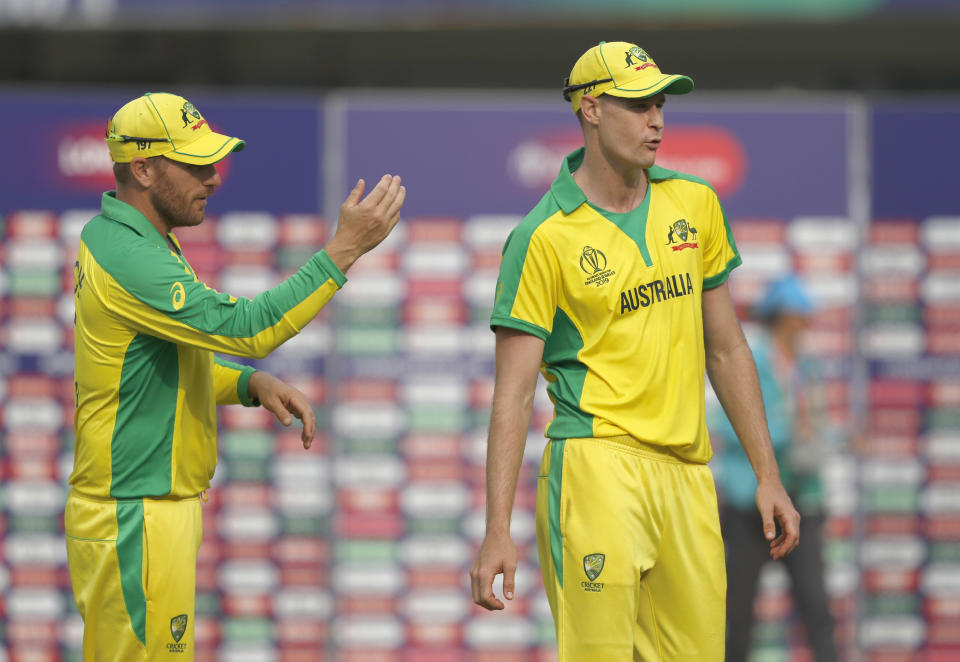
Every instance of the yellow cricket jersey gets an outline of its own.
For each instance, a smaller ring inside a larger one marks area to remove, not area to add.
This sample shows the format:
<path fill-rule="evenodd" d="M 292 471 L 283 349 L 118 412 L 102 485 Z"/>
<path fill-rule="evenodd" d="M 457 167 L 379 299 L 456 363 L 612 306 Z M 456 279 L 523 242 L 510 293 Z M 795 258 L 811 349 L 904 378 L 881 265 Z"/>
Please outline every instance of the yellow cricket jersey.
<path fill-rule="evenodd" d="M 491 325 L 509 327 L 538 336 L 545 341 L 542 369 L 556 413 L 545 434 L 554 439 L 628 435 L 646 443 L 665 447 L 686 460 L 706 463 L 711 457 L 704 416 L 705 358 L 702 316 L 702 291 L 722 284 L 741 260 L 716 193 L 705 180 L 655 166 L 649 169 L 649 188 L 639 208 L 625 214 L 610 213 L 591 204 L 571 176 L 583 161 L 583 148 L 567 156 L 549 192 L 512 232 L 504 247 Z"/>
<path fill-rule="evenodd" d="M 201 283 L 181 252 L 176 236 L 163 237 L 141 213 L 109 192 L 102 199 L 102 212 L 83 228 L 75 269 L 75 463 L 69 482 L 81 493 L 97 497 L 194 496 L 208 487 L 216 465 L 216 404 L 252 404 L 247 388 L 253 369 L 213 357 L 214 350 L 244 357 L 262 357 L 303 329 L 346 281 L 345 276 L 322 250 L 289 279 L 250 300 L 218 292 Z"/>

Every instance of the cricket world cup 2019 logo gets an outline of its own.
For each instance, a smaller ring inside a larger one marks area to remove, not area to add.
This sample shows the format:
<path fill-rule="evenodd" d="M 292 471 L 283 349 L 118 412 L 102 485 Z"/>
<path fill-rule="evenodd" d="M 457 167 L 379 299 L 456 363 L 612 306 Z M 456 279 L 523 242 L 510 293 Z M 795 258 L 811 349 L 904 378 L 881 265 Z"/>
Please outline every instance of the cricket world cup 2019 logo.
<path fill-rule="evenodd" d="M 585 246 L 580 256 L 579 261 L 581 270 L 590 277 L 585 281 L 585 285 L 595 285 L 598 287 L 608 282 L 611 276 L 617 272 L 607 269 L 607 259 L 604 253 L 601 251 L 589 246 Z"/>
<path fill-rule="evenodd" d="M 606 267 L 606 258 L 603 252 L 586 245 L 583 250 L 580 260 L 581 267 L 587 274 L 596 274 Z"/>
<path fill-rule="evenodd" d="M 585 591 L 594 592 L 601 592 L 605 584 L 595 581 L 599 576 L 603 570 L 605 561 L 605 554 L 601 553 L 587 554 L 583 559 L 583 565 L 584 571 L 589 581 L 581 582 L 581 586 Z"/>

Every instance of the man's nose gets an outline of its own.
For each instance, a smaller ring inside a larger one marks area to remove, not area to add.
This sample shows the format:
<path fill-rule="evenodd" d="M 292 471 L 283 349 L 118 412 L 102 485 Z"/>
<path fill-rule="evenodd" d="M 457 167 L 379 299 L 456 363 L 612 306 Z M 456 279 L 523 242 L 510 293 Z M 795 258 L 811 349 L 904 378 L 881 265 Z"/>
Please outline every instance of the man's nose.
<path fill-rule="evenodd" d="M 222 179 L 218 169 L 217 169 L 216 165 L 212 164 L 208 167 L 210 167 L 211 172 L 207 173 L 207 177 L 203 181 L 204 185 L 217 187 L 222 184 Z"/>
<path fill-rule="evenodd" d="M 664 126 L 664 117 L 662 109 L 655 107 L 652 110 L 650 120 L 650 126 L 658 130 L 662 130 Z"/>

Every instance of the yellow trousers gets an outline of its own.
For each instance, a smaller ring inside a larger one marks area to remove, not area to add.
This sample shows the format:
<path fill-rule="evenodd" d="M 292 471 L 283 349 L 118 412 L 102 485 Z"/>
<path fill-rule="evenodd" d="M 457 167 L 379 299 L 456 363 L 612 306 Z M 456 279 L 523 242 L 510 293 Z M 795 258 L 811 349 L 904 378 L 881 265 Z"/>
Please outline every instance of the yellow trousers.
<path fill-rule="evenodd" d="M 559 662 L 722 662 L 724 653 L 726 576 L 714 481 L 708 466 L 683 461 L 667 451 L 626 437 L 553 440 L 545 448 L 538 483 L 537 506 L 537 538 L 544 583 L 556 626 Z"/>
<path fill-rule="evenodd" d="M 76 604 L 84 621 L 83 662 L 191 662 L 194 658 L 194 631 L 196 564 L 202 534 L 200 498 L 178 499 L 104 499 L 87 496 L 72 490 L 66 500 L 65 523 L 68 563 Z"/>

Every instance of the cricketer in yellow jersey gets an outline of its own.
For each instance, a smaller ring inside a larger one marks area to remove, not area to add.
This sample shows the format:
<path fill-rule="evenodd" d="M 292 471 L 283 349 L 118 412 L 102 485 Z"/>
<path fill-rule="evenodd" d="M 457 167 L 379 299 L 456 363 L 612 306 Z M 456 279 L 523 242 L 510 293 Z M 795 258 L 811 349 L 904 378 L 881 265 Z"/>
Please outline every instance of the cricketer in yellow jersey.
<path fill-rule="evenodd" d="M 192 661 L 196 564 L 201 538 L 201 494 L 208 488 L 216 466 L 216 404 L 262 405 L 288 426 L 296 416 L 303 422 L 302 442 L 309 449 L 317 424 L 310 404 L 301 392 L 266 373 L 213 356 L 215 352 L 261 358 L 303 329 L 346 282 L 345 273 L 355 260 L 381 242 L 397 223 L 406 192 L 397 176 L 385 175 L 366 197 L 361 179 L 342 205 L 335 234 L 295 275 L 250 300 L 219 293 L 198 280 L 172 230 L 203 223 L 207 199 L 222 182 L 214 164 L 245 145 L 241 140 L 216 133 L 192 103 L 172 93 L 150 93 L 126 103 L 109 122 L 106 139 L 114 165 L 116 191 L 103 194 L 102 211 L 83 228 L 75 269 L 75 460 L 65 512 L 67 556 L 75 599 L 84 622 L 83 657 L 86 662 Z"/>
<path fill-rule="evenodd" d="M 704 419 L 705 371 L 748 454 L 758 479 L 756 501 L 772 557 L 779 560 L 797 546 L 799 517 L 783 487 L 771 447 L 754 363 L 735 314 L 725 280 L 741 259 L 716 194 L 705 180 L 654 165 L 664 135 L 664 95 L 689 93 L 694 85 L 689 77 L 663 73 L 645 50 L 626 42 L 601 43 L 585 52 L 574 66 L 564 90 L 583 131 L 584 147 L 567 156 L 549 192 L 512 232 L 504 248 L 491 324 L 496 332 L 496 375 L 487 453 L 486 534 L 470 572 L 474 602 L 488 609 L 505 608 L 492 589 L 494 577 L 502 572 L 504 598 L 513 599 L 517 552 L 508 530 L 539 369 L 544 373 L 556 414 L 548 426 L 537 492 L 537 539 L 544 583 L 554 618 L 560 662 L 713 662 L 723 660 L 726 580 L 714 482 L 706 464 L 712 456 Z"/>

